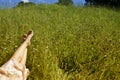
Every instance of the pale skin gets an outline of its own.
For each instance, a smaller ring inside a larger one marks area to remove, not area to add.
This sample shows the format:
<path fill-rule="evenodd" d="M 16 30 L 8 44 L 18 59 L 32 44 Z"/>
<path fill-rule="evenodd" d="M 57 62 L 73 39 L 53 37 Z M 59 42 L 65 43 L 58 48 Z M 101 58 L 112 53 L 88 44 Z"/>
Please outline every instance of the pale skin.
<path fill-rule="evenodd" d="M 27 57 L 27 48 L 30 44 L 30 41 L 33 35 L 33 31 L 31 31 L 33 30 L 29 31 L 27 35 L 24 35 L 23 40 L 24 38 L 24 41 L 19 48 L 18 48 L 10 59 L 14 59 L 15 60 L 22 65 L 25 66 Z M 25 68 L 20 68 L 19 65 L 20 64 L 14 66 L 14 67 L 23 72 L 24 70 L 23 69 Z M 7 75 L 7 72 L 6 72 L 1 69 L 0 72 Z M 6 62 L 2 67 L 6 66 L 7 64 Z M 9 60 L 8 59 L 8 61 L 9 61 Z"/>
<path fill-rule="evenodd" d="M 33 31 L 30 31 L 30 35 L 29 33 L 27 37 L 27 34 L 24 38 L 25 40 L 21 45 L 16 51 L 11 58 L 13 58 L 17 60 L 17 61 L 23 65 L 27 64 L 26 63 L 27 55 L 27 48 L 30 44 L 30 41 L 33 35 Z M 26 36 L 26 40 L 25 38 Z"/>

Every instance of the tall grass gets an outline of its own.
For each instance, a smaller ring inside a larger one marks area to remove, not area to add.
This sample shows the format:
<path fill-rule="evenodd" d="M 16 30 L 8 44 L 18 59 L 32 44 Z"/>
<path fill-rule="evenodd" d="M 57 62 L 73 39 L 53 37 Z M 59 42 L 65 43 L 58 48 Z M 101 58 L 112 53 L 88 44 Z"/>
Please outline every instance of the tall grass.
<path fill-rule="evenodd" d="M 0 15 L 0 65 L 1 65 L 7 61 L 22 42 L 21 36 L 28 31 L 28 30 L 33 29 L 34 33 L 34 36 L 31 42 L 31 45 L 28 50 L 27 66 L 30 70 L 30 75 L 27 80 L 119 80 L 120 71 L 119 67 L 120 67 L 120 18 L 120 12 L 119 12 L 105 8 L 85 7 L 77 7 L 79 8 L 70 7 L 55 5 L 31 5 L 33 6 L 20 7 L 9 9 L 1 10 Z"/>

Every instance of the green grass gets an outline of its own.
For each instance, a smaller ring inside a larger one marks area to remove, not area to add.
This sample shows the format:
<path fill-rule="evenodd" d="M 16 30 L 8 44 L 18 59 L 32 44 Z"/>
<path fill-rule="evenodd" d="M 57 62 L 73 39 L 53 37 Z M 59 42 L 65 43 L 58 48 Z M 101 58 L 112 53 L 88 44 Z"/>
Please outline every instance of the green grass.
<path fill-rule="evenodd" d="M 30 75 L 27 80 L 120 80 L 120 76 L 119 78 L 120 72 L 120 12 L 102 7 L 94 8 L 96 7 L 77 7 L 79 8 L 70 7 L 55 5 L 31 5 L 33 6 L 20 7 L 9 9 L 1 10 L 0 15 L 0 65 L 1 65 L 7 61 L 15 51 L 21 43 L 22 41 L 21 36 L 25 33 L 31 29 L 33 29 L 34 33 L 34 37 L 32 38 L 31 45 L 28 50 L 27 66 L 30 70 Z"/>

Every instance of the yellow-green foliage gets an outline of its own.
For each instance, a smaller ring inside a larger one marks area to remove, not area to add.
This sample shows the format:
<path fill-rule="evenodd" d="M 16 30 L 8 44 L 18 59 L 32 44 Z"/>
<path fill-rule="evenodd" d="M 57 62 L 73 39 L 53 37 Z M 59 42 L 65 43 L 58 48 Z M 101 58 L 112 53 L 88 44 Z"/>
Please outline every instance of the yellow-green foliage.
<path fill-rule="evenodd" d="M 30 75 L 27 80 L 120 80 L 120 25 L 120 12 L 115 11 L 110 9 L 97 7 L 99 8 L 91 7 L 77 7 L 79 8 L 54 5 L 31 5 L 33 6 L 18 7 L 11 9 L 0 10 L 0 65 L 1 65 L 7 61 L 15 51 L 21 43 L 22 41 L 22 35 L 31 29 L 33 29 L 34 33 L 34 37 L 32 38 L 31 45 L 28 50 L 27 66 L 30 70 Z"/>

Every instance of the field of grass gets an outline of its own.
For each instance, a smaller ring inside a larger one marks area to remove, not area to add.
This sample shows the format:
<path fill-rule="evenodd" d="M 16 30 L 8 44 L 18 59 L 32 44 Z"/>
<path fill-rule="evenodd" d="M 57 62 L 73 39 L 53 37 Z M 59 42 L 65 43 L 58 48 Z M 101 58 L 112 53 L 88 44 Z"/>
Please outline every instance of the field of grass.
<path fill-rule="evenodd" d="M 7 61 L 22 42 L 21 36 L 25 33 L 31 29 L 33 29 L 34 33 L 34 37 L 32 38 L 31 45 L 28 50 L 28 55 L 27 62 L 26 66 L 30 69 L 30 75 L 27 80 L 120 80 L 120 25 L 120 12 L 110 9 L 100 7 L 94 8 L 96 7 L 70 7 L 55 5 L 32 5 L 34 6 L 19 7 L 11 9 L 0 10 L 0 65 L 1 65 Z"/>

